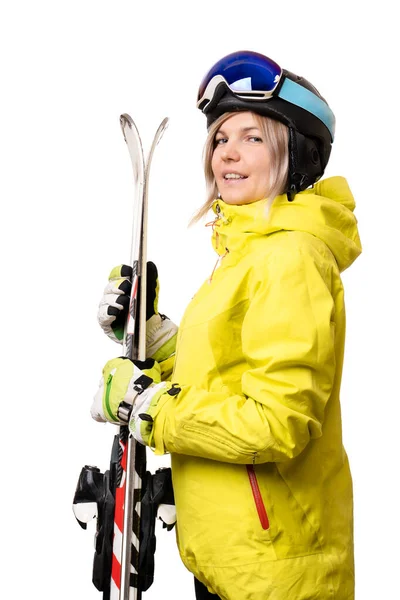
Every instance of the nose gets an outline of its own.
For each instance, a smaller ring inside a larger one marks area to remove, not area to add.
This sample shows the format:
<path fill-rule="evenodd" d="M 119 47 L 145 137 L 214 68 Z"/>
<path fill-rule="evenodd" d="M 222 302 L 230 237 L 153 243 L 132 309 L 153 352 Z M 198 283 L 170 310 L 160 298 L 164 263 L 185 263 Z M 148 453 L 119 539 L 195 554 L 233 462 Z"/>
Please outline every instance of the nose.
<path fill-rule="evenodd" d="M 224 144 L 223 149 L 221 156 L 222 160 L 227 161 L 232 161 L 236 162 L 240 159 L 240 155 L 238 151 L 237 146 L 233 140 L 228 140 L 226 144 Z"/>

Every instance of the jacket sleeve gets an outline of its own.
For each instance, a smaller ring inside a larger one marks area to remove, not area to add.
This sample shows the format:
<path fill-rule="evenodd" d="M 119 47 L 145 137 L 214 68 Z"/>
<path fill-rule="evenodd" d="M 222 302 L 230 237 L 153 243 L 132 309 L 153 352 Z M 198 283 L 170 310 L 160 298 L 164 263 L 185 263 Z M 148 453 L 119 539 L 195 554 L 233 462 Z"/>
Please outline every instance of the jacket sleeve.
<path fill-rule="evenodd" d="M 242 347 L 248 367 L 242 375 L 242 393 L 230 395 L 226 393 L 212 392 L 190 386 L 183 386 L 180 393 L 163 404 L 154 424 L 154 438 L 156 454 L 167 452 L 199 456 L 220 461 L 239 463 L 279 462 L 293 458 L 303 451 L 310 440 L 321 437 L 325 406 L 330 397 L 335 376 L 335 345 L 334 302 L 329 288 L 330 276 L 324 273 L 312 254 L 295 246 L 275 254 L 253 270 L 249 307 L 243 322 L 242 333 Z"/>

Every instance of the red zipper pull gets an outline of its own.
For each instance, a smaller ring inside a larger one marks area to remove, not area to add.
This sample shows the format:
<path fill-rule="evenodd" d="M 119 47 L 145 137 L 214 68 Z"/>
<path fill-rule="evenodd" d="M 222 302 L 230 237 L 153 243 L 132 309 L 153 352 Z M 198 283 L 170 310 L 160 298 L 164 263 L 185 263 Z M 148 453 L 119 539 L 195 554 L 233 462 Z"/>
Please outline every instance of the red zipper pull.
<path fill-rule="evenodd" d="M 246 465 L 247 470 L 249 479 L 253 494 L 257 510 L 261 525 L 264 530 L 268 530 L 270 526 L 268 516 L 266 510 L 259 487 L 255 471 L 253 465 Z"/>

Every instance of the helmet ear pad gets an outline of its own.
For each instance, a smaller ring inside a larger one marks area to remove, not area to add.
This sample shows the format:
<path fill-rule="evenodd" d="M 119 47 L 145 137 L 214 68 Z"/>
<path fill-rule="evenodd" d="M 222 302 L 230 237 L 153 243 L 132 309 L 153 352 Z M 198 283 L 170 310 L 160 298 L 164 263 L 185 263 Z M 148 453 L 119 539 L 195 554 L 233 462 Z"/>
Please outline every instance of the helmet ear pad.
<path fill-rule="evenodd" d="M 289 169 L 288 186 L 293 194 L 304 190 L 322 177 L 324 169 L 321 163 L 321 149 L 318 144 L 318 140 L 305 136 L 289 126 Z"/>

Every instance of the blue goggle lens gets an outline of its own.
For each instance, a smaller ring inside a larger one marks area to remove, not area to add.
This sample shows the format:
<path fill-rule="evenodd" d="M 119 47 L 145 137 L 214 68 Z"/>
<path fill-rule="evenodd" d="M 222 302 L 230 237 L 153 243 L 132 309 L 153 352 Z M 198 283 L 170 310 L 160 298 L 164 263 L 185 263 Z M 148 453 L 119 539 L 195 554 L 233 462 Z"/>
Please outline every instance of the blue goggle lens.
<path fill-rule="evenodd" d="M 256 91 L 261 92 L 270 92 L 274 90 L 279 82 L 282 72 L 281 67 L 269 58 L 261 54 L 249 51 L 239 51 L 226 56 L 216 63 L 205 76 L 200 85 L 198 95 L 198 101 L 202 98 L 208 85 L 213 78 L 218 75 L 224 77 L 231 90 L 236 93 Z"/>

